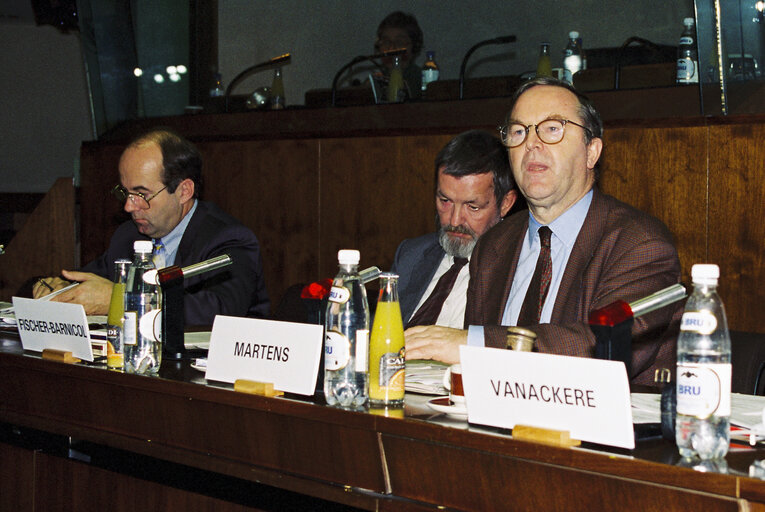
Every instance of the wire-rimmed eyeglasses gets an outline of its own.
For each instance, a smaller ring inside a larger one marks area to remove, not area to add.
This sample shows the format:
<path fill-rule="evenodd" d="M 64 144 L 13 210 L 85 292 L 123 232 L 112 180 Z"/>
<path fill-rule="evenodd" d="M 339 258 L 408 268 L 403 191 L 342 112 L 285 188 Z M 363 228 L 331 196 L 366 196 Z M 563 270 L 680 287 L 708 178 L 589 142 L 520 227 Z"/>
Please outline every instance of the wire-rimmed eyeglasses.
<path fill-rule="evenodd" d="M 580 127 L 588 133 L 589 137 L 593 137 L 592 131 L 588 128 L 576 122 L 566 119 L 550 118 L 552 119 L 546 119 L 537 124 L 524 125 L 520 123 L 511 123 L 508 125 L 498 127 L 502 142 L 506 147 L 513 148 L 519 146 L 524 143 L 532 126 L 534 127 L 538 138 L 544 143 L 550 145 L 559 143 L 564 137 L 566 124 L 571 124 Z"/>
<path fill-rule="evenodd" d="M 135 206 L 140 209 L 150 209 L 150 201 L 167 188 L 166 186 L 148 197 L 142 193 L 138 192 L 129 192 L 126 188 L 119 184 L 111 190 L 112 195 L 122 203 L 124 203 L 129 199 L 133 204 Z"/>

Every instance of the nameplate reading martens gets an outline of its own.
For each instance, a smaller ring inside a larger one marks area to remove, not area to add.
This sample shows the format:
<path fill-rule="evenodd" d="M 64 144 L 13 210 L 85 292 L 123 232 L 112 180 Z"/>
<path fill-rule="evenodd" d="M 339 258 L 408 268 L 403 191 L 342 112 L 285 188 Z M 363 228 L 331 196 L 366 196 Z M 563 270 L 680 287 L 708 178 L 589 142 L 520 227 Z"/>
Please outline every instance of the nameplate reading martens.
<path fill-rule="evenodd" d="M 211 334 L 207 365 L 206 379 L 233 383 L 238 379 L 242 379 L 273 384 L 275 389 L 303 395 L 313 395 L 323 344 L 323 327 L 317 325 L 223 316 L 219 315 L 215 319 Z"/>
<path fill-rule="evenodd" d="M 625 367 L 622 362 L 468 346 L 460 346 L 464 386 L 469 422 L 512 429 L 516 424 L 548 429 L 568 431 L 573 439 L 626 448 L 634 448 L 634 439 L 629 386 Z"/>

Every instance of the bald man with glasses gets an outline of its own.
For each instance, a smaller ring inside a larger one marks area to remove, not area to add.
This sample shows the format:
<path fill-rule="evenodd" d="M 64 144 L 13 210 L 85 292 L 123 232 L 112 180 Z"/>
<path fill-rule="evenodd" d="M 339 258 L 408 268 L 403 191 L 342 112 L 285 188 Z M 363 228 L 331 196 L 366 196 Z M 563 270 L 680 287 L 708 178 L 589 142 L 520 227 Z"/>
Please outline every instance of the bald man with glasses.
<path fill-rule="evenodd" d="M 112 287 L 111 278 L 114 261 L 123 258 L 132 259 L 134 240 L 151 240 L 155 246 L 155 264 L 160 268 L 172 265 L 185 266 L 224 254 L 230 255 L 234 263 L 229 267 L 186 279 L 184 302 L 186 325 L 210 325 L 217 314 L 236 316 L 267 317 L 270 313 L 270 304 L 265 287 L 258 239 L 250 230 L 213 204 L 198 199 L 201 188 L 201 157 L 193 144 L 169 130 L 156 130 L 141 136 L 129 145 L 120 158 L 119 167 L 120 183 L 112 189 L 113 195 L 124 204 L 124 210 L 131 215 L 131 220 L 118 227 L 105 254 L 78 271 L 62 271 L 63 279 L 55 277 L 41 279 L 33 288 L 34 297 L 40 297 L 77 281 L 80 285 L 59 295 L 52 300 L 83 304 L 87 314 L 107 314 Z"/>
<path fill-rule="evenodd" d="M 660 221 L 597 190 L 598 162 L 603 147 L 601 118 L 589 100 L 567 84 L 550 78 L 528 81 L 517 90 L 506 123 L 500 130 L 516 183 L 529 204 L 529 211 L 517 213 L 489 230 L 478 242 L 470 262 L 470 274 L 464 330 L 443 328 L 439 336 L 415 341 L 407 337 L 407 358 L 435 359 L 450 363 L 459 362 L 459 344 L 505 348 L 507 326 L 520 325 L 537 332 L 536 349 L 541 352 L 593 358 L 596 342 L 587 322 L 590 312 L 619 300 L 631 302 L 680 281 L 680 263 L 669 231 Z M 632 330 L 631 383 L 652 385 L 655 368 L 673 368 L 682 302 L 636 318 Z"/>

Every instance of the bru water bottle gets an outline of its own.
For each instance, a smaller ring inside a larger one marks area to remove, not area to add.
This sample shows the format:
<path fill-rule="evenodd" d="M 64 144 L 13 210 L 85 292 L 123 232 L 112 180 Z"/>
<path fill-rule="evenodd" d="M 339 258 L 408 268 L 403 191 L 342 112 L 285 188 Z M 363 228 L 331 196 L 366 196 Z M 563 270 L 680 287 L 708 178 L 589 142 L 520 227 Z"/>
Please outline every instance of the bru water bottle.
<path fill-rule="evenodd" d="M 161 343 L 159 311 L 159 291 L 157 285 L 148 283 L 143 279 L 144 273 L 155 268 L 152 259 L 153 246 L 151 241 L 145 240 L 134 241 L 135 256 L 128 272 L 125 288 L 125 310 L 123 323 L 124 367 L 126 373 L 134 373 L 152 375 L 157 375 L 160 367 L 162 350 Z"/>
<path fill-rule="evenodd" d="M 368 395 L 369 308 L 365 289 L 358 272 L 358 266 L 360 255 L 358 250 L 340 250 L 338 253 L 339 271 L 333 282 L 328 301 L 325 324 L 324 392 L 328 404 L 346 407 L 359 407 L 365 405 Z"/>
<path fill-rule="evenodd" d="M 680 454 L 687 458 L 697 456 L 703 460 L 717 459 L 725 456 L 729 448 L 731 400 L 731 345 L 724 308 L 716 290 L 719 274 L 718 265 L 698 264 L 691 267 L 694 291 L 687 301 L 681 323 L 681 330 L 678 341 L 676 388 L 677 392 L 676 441 Z"/>
<path fill-rule="evenodd" d="M 398 275 L 390 273 L 382 273 L 380 277 L 380 289 L 370 341 L 369 356 L 370 372 L 369 397 L 371 405 L 403 405 L 405 389 L 405 353 L 404 334 L 397 287 Z"/>

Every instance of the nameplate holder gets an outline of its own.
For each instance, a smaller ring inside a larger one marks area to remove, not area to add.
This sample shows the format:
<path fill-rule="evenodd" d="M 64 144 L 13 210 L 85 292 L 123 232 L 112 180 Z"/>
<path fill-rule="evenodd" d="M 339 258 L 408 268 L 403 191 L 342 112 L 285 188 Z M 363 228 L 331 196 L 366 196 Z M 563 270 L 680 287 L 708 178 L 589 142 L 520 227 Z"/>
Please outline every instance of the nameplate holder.
<path fill-rule="evenodd" d="M 83 305 L 12 297 L 18 330 L 24 350 L 39 352 L 48 349 L 69 352 L 75 358 L 92 362 L 93 356 L 87 318 Z"/>
<path fill-rule="evenodd" d="M 461 346 L 460 353 L 468 418 L 470 423 L 513 429 L 518 425 L 568 433 L 570 439 L 631 449 L 635 447 L 629 386 L 625 367 L 623 362 L 528 352 L 521 352 L 490 348 Z"/>
<path fill-rule="evenodd" d="M 575 439 L 571 439 L 569 432 L 560 430 L 546 429 L 530 426 L 517 424 L 513 427 L 512 436 L 515 439 L 529 441 L 556 446 L 566 447 L 579 446 L 582 442 Z"/>
<path fill-rule="evenodd" d="M 224 316 L 218 315 L 215 319 L 211 333 L 207 364 L 206 380 L 234 383 L 238 380 L 272 384 L 275 390 L 309 396 L 314 394 L 323 344 L 323 327 L 318 325 Z"/>
<path fill-rule="evenodd" d="M 268 397 L 283 396 L 284 392 L 274 389 L 273 383 L 258 382 L 244 379 L 237 379 L 234 383 L 234 390 L 240 392 Z"/>
<path fill-rule="evenodd" d="M 42 354 L 42 358 L 48 360 L 70 364 L 80 362 L 80 359 L 73 357 L 71 352 L 54 349 L 43 349 Z"/>

